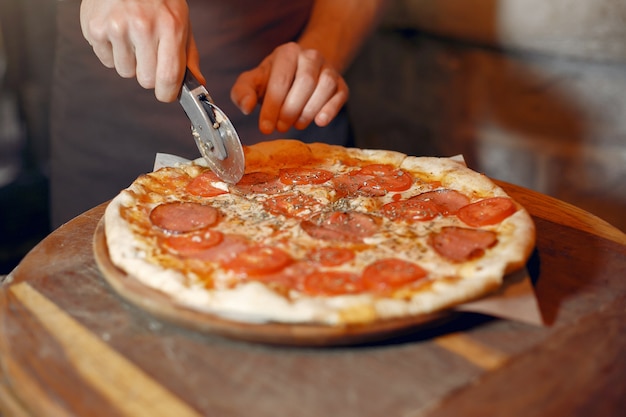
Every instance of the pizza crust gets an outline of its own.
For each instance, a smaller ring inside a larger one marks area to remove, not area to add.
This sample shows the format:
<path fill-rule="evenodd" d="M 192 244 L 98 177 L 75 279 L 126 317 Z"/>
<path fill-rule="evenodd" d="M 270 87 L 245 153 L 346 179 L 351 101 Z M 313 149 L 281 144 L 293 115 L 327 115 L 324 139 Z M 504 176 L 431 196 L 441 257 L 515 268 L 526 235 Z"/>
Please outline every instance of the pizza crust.
<path fill-rule="evenodd" d="M 527 212 L 519 204 L 517 212 L 496 226 L 487 228 L 498 233 L 497 249 L 488 251 L 479 259 L 463 263 L 462 267 L 450 267 L 449 275 L 443 270 L 440 278 L 428 283 L 427 290 L 418 291 L 402 298 L 379 297 L 368 293 L 330 297 L 314 297 L 298 295 L 288 298 L 255 281 L 241 283 L 233 288 L 207 290 L 203 282 L 193 275 L 161 266 L 152 254 L 154 242 L 150 237 L 140 236 L 136 225 L 121 214 L 125 209 L 134 207 L 147 191 L 139 180 L 115 197 L 107 207 L 104 218 L 106 241 L 112 263 L 145 286 L 162 292 L 176 305 L 242 322 L 319 323 L 330 325 L 343 325 L 351 323 L 364 323 L 392 318 L 427 314 L 483 296 L 499 287 L 505 274 L 523 267 L 534 245 L 534 225 Z M 461 163 L 447 158 L 413 157 L 394 151 L 351 149 L 318 143 L 308 145 L 295 140 L 278 140 L 245 147 L 246 173 L 250 172 L 319 164 L 357 166 L 365 162 L 390 164 L 420 176 L 440 180 L 444 186 L 451 186 L 475 198 L 487 196 L 506 196 L 504 192 L 486 177 L 467 168 Z M 442 269 L 432 258 L 432 251 L 426 250 L 419 261 L 425 268 Z M 153 206 L 174 197 L 165 193 L 151 193 L 149 205 Z M 428 224 L 415 234 L 425 233 L 426 227 L 432 232 L 448 224 L 444 221 Z M 308 236 L 302 233 L 291 237 L 295 241 L 303 241 L 306 248 Z M 192 166 L 180 168 L 189 175 L 197 175 L 198 169 Z M 406 254 L 390 251 L 398 256 L 410 256 L 410 250 Z M 400 240 L 402 247 L 410 246 L 405 240 Z M 154 176 L 163 175 L 158 172 Z"/>

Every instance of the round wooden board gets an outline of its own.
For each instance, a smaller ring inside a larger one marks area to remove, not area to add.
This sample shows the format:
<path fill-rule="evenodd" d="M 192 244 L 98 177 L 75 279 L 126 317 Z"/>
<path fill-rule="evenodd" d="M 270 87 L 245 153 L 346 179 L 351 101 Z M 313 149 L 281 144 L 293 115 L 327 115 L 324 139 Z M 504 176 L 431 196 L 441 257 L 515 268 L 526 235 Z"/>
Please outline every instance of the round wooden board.
<path fill-rule="evenodd" d="M 372 323 L 337 326 L 318 324 L 298 324 L 271 322 L 255 323 L 230 320 L 217 315 L 190 308 L 175 302 L 163 292 L 147 287 L 138 280 L 115 266 L 110 259 L 105 236 L 104 221 L 102 218 L 95 229 L 93 240 L 93 251 L 96 262 L 104 278 L 120 296 L 157 317 L 199 331 L 212 333 L 233 339 L 279 345 L 302 346 L 334 346 L 351 345 L 382 340 L 435 325 L 449 319 L 453 312 L 441 312 L 404 318 L 383 320 Z"/>

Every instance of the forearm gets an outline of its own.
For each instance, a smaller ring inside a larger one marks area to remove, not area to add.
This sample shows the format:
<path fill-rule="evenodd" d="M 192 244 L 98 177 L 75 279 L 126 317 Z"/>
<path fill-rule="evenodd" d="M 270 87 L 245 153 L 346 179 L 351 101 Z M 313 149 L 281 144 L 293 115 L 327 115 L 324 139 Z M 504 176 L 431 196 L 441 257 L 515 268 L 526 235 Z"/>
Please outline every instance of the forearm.
<path fill-rule="evenodd" d="M 314 5 L 309 22 L 298 42 L 305 49 L 315 49 L 321 52 L 325 59 L 340 72 L 345 71 L 350 64 L 355 55 L 367 37 L 377 25 L 388 0 L 317 0 Z"/>

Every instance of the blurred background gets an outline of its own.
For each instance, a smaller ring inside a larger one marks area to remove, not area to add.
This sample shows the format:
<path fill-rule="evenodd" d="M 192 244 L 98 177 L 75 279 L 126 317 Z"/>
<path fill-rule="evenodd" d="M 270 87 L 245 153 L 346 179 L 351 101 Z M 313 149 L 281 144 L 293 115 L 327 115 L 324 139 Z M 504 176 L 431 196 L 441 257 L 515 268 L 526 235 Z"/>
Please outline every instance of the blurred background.
<path fill-rule="evenodd" d="M 30 249 L 49 233 L 47 167 L 48 123 L 49 95 L 54 51 L 55 16 L 54 11 L 57 0 L 0 0 L 0 275 L 8 273 Z"/>
<path fill-rule="evenodd" d="M 351 91 L 350 110 L 358 147 L 394 149 L 412 155 L 450 156 L 463 153 L 469 166 L 494 178 L 508 181 L 559 198 L 597 215 L 626 232 L 626 1 L 620 0 L 392 0 L 381 25 L 358 56 L 347 76 Z M 55 45 L 55 6 L 58 0 L 0 0 L 0 275 L 8 273 L 28 251 L 49 233 L 47 174 L 49 96 Z"/>

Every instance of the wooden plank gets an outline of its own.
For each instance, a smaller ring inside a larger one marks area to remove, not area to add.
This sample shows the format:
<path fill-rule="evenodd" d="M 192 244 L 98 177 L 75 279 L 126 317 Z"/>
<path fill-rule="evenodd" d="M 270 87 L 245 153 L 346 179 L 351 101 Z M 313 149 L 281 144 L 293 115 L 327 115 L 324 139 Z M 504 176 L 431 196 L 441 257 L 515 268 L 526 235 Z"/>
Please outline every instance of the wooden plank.
<path fill-rule="evenodd" d="M 512 197 L 521 204 L 526 207 L 530 214 L 570 228 L 588 232 L 626 246 L 626 234 L 602 219 L 590 213 L 568 203 L 546 195 L 542 195 L 528 189 L 515 185 L 501 181 L 493 181 L 499 185 Z"/>
<path fill-rule="evenodd" d="M 6 380 L 0 379 L 0 417 L 33 417 L 14 394 L 10 386 L 4 381 Z"/>
<path fill-rule="evenodd" d="M 623 316 L 626 309 L 626 297 L 623 293 L 609 306 L 582 319 L 574 325 L 561 328 L 547 343 L 540 344 L 496 371 L 484 375 L 476 384 L 466 387 L 450 396 L 428 417 L 481 417 L 493 415 L 492 410 L 506 410 L 507 417 L 553 417 L 557 416 L 578 417 L 614 417 L 626 410 L 626 385 L 623 380 L 626 373 L 626 321 Z"/>
<path fill-rule="evenodd" d="M 472 363 L 486 370 L 493 370 L 498 368 L 508 360 L 507 355 L 483 344 L 462 333 L 451 333 L 436 338 L 435 343 L 451 352 L 463 357 Z"/>
<path fill-rule="evenodd" d="M 51 301 L 42 295 L 27 283 L 24 282 L 10 287 L 9 291 L 18 298 L 23 305 L 28 308 L 65 350 L 70 367 L 76 369 L 91 386 L 118 407 L 125 415 L 135 417 L 177 416 L 184 417 L 200 417 L 198 413 L 168 391 L 140 369 L 103 343 L 94 335 L 60 309 Z"/>

